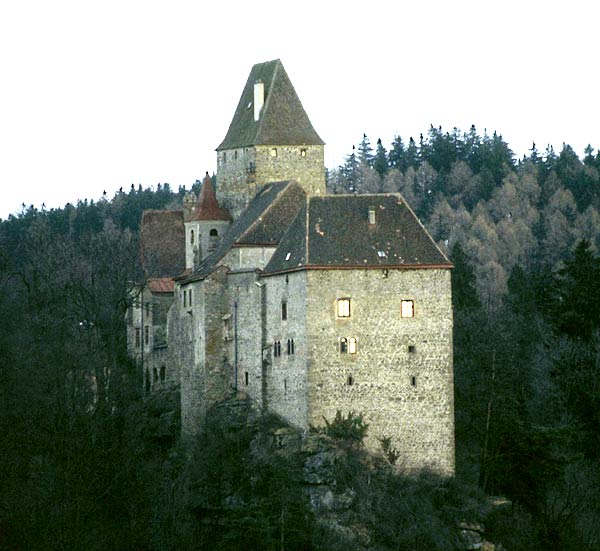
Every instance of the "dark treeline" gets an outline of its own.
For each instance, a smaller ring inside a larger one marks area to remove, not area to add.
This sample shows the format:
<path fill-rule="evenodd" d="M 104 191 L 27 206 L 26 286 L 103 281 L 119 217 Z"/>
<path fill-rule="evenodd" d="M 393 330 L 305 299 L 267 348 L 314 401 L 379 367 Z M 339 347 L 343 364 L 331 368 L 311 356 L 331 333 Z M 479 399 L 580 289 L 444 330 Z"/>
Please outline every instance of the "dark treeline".
<path fill-rule="evenodd" d="M 540 154 L 535 147 L 518 161 L 500 135 L 432 129 L 417 141 L 396 138 L 387 152 L 380 140 L 373 149 L 366 135 L 341 167 L 328 172 L 328 187 L 333 193 L 401 192 L 454 264 L 453 278 L 457 481 L 450 489 L 431 480 L 413 481 L 381 474 L 366 482 L 348 463 L 339 475 L 358 497 L 355 506 L 378 534 L 372 549 L 448 549 L 447 511 L 439 501 L 439 487 L 460 504 L 482 492 L 507 496 L 514 505 L 508 517 L 488 524 L 488 530 L 510 550 L 576 550 L 600 548 L 600 154 L 589 147 L 581 160 L 567 144 L 558 155 L 550 148 Z M 143 395 L 138 372 L 126 357 L 124 317 L 132 281 L 139 280 L 138 231 L 142 210 L 180 206 L 184 190 L 174 193 L 166 184 L 155 190 L 137 188 L 108 199 L 50 210 L 30 208 L 0 224 L 0 549 L 213 549 L 280 548 L 284 508 L 291 526 L 286 549 L 333 549 L 333 540 L 316 525 L 303 496 L 285 481 L 298 479 L 298 465 L 252 452 L 258 427 L 210 429 L 190 461 L 173 435 L 156 433 L 160 407 Z M 254 509 L 236 513 L 227 530 L 214 533 L 200 520 L 198 499 L 221 502 L 237 487 L 255 496 Z"/>

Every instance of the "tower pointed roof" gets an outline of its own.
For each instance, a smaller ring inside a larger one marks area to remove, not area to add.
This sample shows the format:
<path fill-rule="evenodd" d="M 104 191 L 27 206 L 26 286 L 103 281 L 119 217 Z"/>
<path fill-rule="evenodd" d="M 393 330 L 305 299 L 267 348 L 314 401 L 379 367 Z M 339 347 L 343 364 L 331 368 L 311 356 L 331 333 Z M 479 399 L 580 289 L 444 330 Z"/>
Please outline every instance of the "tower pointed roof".
<path fill-rule="evenodd" d="M 217 151 L 257 145 L 325 145 L 311 123 L 280 60 L 277 59 L 254 65 L 251 71 L 225 138 L 218 147 Z M 254 115 L 254 84 L 262 81 L 264 88 L 264 102 L 257 121 Z"/>
<path fill-rule="evenodd" d="M 190 219 L 194 221 L 222 220 L 227 221 L 231 220 L 229 213 L 224 209 L 220 208 L 218 202 L 214 188 L 210 177 L 207 171 L 202 184 L 201 191 L 197 205 Z"/>

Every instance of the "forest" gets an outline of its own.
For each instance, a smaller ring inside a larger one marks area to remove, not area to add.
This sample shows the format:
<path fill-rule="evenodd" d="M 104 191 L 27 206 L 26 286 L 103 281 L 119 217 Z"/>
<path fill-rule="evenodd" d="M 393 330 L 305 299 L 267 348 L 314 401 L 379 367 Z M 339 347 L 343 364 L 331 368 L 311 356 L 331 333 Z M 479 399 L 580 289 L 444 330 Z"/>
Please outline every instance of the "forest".
<path fill-rule="evenodd" d="M 599 550 L 600 546 L 600 153 L 588 145 L 581 160 L 567 143 L 561 151 L 532 149 L 518 160 L 500 134 L 432 128 L 417 140 L 396 137 L 387 150 L 379 139 L 374 146 L 365 134 L 341 166 L 326 171 L 329 193 L 401 192 L 435 240 L 453 262 L 454 352 L 457 474 L 454 480 L 437 480 L 432 474 L 413 479 L 381 464 L 369 467 L 359 440 L 345 444 L 336 467 L 339 484 L 353 491 L 355 513 L 363 518 L 371 537 L 363 542 L 334 537 L 320 523 L 296 484 L 301 468 L 292 457 L 282 457 L 256 444 L 278 421 L 236 412 L 232 421 L 219 413 L 190 452 L 178 439 L 176 431 L 157 431 L 157 417 L 174 395 L 144 396 L 139 371 L 126 355 L 125 315 L 133 283 L 143 277 L 139 261 L 139 225 L 143 209 L 181 208 L 185 187 L 134 188 L 96 201 L 83 200 L 59 209 L 26 207 L 0 224 L 0 550 L 69 549 L 109 550 L 234 549 L 452 549 L 448 526 L 467 510 L 474 515 L 487 496 L 504 495 L 512 504 L 508 513 L 486 520 L 486 534 L 509 550 Z M 221 524 L 206 522 L 207 506 L 197 502 L 223 503 L 235 488 L 248 497 L 247 507 L 226 509 Z M 351 431 L 332 436 L 344 440 Z"/>

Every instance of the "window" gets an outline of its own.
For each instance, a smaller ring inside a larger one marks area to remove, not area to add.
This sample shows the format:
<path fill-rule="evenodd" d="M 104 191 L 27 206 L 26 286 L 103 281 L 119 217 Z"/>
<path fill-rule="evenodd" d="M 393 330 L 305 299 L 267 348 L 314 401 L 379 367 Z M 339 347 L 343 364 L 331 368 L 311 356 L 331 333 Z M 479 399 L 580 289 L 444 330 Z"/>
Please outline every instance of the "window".
<path fill-rule="evenodd" d="M 340 353 L 347 353 L 348 351 L 348 340 L 345 338 L 341 338 L 339 342 L 339 345 Z"/>
<path fill-rule="evenodd" d="M 412 300 L 402 300 L 401 303 L 401 317 L 406 318 L 410 318 L 414 317 L 414 301 Z"/>
<path fill-rule="evenodd" d="M 353 376 L 352 375 L 348 375 L 347 380 L 347 384 L 348 386 L 352 386 L 354 382 Z"/>
<path fill-rule="evenodd" d="M 158 372 L 155 366 L 153 369 L 153 382 L 154 384 L 158 382 Z"/>
<path fill-rule="evenodd" d="M 184 308 L 187 307 L 187 290 L 184 290 L 183 293 L 183 304 Z"/>
<path fill-rule="evenodd" d="M 190 244 L 194 246 L 195 240 L 194 230 L 192 229 L 190 233 Z"/>
<path fill-rule="evenodd" d="M 163 383 L 165 381 L 166 377 L 166 368 L 163 364 L 160 368 L 160 379 Z"/>
<path fill-rule="evenodd" d="M 237 160 L 238 156 L 238 152 L 236 149 L 234 152 L 234 160 Z"/>
<path fill-rule="evenodd" d="M 376 221 L 376 214 L 375 207 L 369 207 L 368 214 L 368 218 L 370 226 L 371 225 L 375 225 Z"/>
<path fill-rule="evenodd" d="M 248 371 L 245 371 L 244 374 L 244 381 L 246 386 L 248 386 L 249 382 L 249 375 Z"/>
<path fill-rule="evenodd" d="M 353 337 L 351 337 L 348 342 L 348 353 L 352 354 L 356 354 L 357 352 L 357 339 Z"/>
<path fill-rule="evenodd" d="M 287 379 L 288 378 L 284 379 L 284 395 L 287 396 L 288 385 L 287 384 Z"/>
<path fill-rule="evenodd" d="M 223 324 L 222 329 L 223 341 L 231 341 L 233 338 L 232 332 L 231 313 L 226 315 L 222 317 Z"/>
<path fill-rule="evenodd" d="M 273 349 L 273 353 L 274 357 L 280 357 L 281 355 L 281 345 L 280 341 L 275 341 L 274 344 Z"/>
<path fill-rule="evenodd" d="M 306 148 L 302 148 L 301 147 L 300 152 L 301 157 L 306 157 L 307 155 L 307 150 Z"/>
<path fill-rule="evenodd" d="M 414 345 L 408 345 L 408 353 L 413 354 L 417 353 L 416 352 L 416 346 Z"/>
<path fill-rule="evenodd" d="M 281 308 L 281 318 L 283 321 L 287 320 L 287 301 L 283 300 L 282 299 Z"/>
<path fill-rule="evenodd" d="M 350 298 L 341 298 L 337 300 L 337 317 L 340 318 L 350 317 Z"/>
<path fill-rule="evenodd" d="M 211 237 L 218 237 L 218 230 L 213 228 L 213 229 L 210 230 L 209 235 Z"/>
<path fill-rule="evenodd" d="M 189 292 L 189 298 L 188 300 L 190 308 L 192 305 L 192 289 L 190 289 Z"/>
<path fill-rule="evenodd" d="M 141 341 L 140 329 L 141 328 L 137 327 L 135 329 L 135 347 L 138 348 L 140 347 Z"/>
<path fill-rule="evenodd" d="M 149 327 L 147 324 L 144 328 L 144 339 L 145 345 L 148 345 L 149 343 Z"/>
<path fill-rule="evenodd" d="M 270 156 L 273 157 L 277 157 L 277 148 L 271 148 L 270 151 Z"/>
<path fill-rule="evenodd" d="M 224 152 L 223 155 L 223 164 L 227 163 L 226 162 L 227 156 L 226 157 L 226 152 Z"/>
<path fill-rule="evenodd" d="M 411 378 L 411 386 L 416 387 L 417 381 L 416 382 L 416 378 L 417 377 L 413 376 Z"/>
<path fill-rule="evenodd" d="M 295 351 L 294 339 L 288 339 L 287 342 L 287 354 L 290 355 L 294 355 Z"/>

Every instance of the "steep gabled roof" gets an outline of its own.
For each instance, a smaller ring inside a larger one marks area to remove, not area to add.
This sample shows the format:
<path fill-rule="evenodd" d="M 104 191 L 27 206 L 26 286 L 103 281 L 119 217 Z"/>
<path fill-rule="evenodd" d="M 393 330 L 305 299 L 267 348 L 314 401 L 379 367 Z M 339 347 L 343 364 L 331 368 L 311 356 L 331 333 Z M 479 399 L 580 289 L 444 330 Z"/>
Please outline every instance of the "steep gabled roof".
<path fill-rule="evenodd" d="M 263 273 L 268 274 L 301 269 L 388 268 L 413 268 L 436 267 L 451 268 L 452 264 L 437 246 L 400 194 L 379 194 L 375 195 L 336 195 L 307 198 L 305 207 L 301 210 L 285 235 Z M 372 208 L 376 223 L 369 222 L 369 212 Z"/>
<path fill-rule="evenodd" d="M 216 268 L 219 262 L 229 250 L 235 247 L 268 246 L 277 246 L 288 228 L 290 221 L 294 219 L 305 202 L 306 194 L 300 185 L 294 181 L 278 182 L 268 184 L 261 189 L 239 218 L 226 232 L 215 250 L 204 259 L 196 271 L 191 274 L 183 274 L 177 279 L 181 281 L 191 281 L 204 278 Z"/>
<path fill-rule="evenodd" d="M 140 249 L 142 266 L 147 277 L 159 278 L 166 277 L 172 277 L 180 274 L 185 267 L 185 231 L 183 217 L 183 211 L 177 210 L 145 210 L 142 215 L 140 235 Z"/>
<path fill-rule="evenodd" d="M 193 221 L 211 221 L 220 220 L 229 221 L 231 218 L 228 212 L 219 206 L 215 191 L 210 177 L 207 172 L 203 181 L 198 203 L 190 219 Z"/>
<path fill-rule="evenodd" d="M 254 65 L 247 81 L 225 139 L 218 147 L 216 151 L 256 145 L 323 145 L 324 143 L 314 129 L 280 60 L 279 59 Z M 254 84 L 260 80 L 264 85 L 264 102 L 258 122 L 254 120 Z"/>

